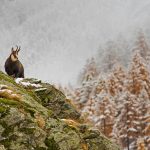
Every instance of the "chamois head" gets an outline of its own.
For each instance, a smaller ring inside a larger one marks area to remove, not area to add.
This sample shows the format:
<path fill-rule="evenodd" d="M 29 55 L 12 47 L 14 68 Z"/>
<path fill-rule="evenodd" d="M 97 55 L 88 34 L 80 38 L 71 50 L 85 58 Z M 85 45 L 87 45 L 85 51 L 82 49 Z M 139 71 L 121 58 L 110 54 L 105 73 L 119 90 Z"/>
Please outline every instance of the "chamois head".
<path fill-rule="evenodd" d="M 12 47 L 10 56 L 12 61 L 17 61 L 18 59 L 18 54 L 20 50 L 20 47 L 16 46 L 17 47 L 15 51 L 13 47 Z"/>

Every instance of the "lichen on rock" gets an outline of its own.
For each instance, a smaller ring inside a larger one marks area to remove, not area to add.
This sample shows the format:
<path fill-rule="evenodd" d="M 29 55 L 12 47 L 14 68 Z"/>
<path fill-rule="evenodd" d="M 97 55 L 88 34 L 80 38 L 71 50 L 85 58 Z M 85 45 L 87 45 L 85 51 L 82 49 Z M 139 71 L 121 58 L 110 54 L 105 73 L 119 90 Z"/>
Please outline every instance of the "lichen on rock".
<path fill-rule="evenodd" d="M 76 109 L 66 98 L 64 94 L 49 84 L 36 79 L 19 79 L 16 81 L 12 78 L 6 75 L 2 72 L 0 72 L 0 150 L 119 150 L 119 148 L 97 130 L 95 129 L 91 129 L 88 125 L 81 123 L 80 114 Z"/>

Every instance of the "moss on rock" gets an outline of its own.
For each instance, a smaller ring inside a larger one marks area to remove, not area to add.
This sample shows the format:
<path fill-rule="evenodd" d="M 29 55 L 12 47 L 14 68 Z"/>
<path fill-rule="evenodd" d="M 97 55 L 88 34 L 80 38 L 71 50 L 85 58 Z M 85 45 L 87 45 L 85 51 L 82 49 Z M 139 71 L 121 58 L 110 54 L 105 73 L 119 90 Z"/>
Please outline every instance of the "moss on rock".
<path fill-rule="evenodd" d="M 17 84 L 14 79 L 0 72 L 0 87 L 5 86 L 5 91 L 0 92 L 0 146 L 0 150 L 119 150 L 119 148 L 109 140 L 105 137 L 97 130 L 90 129 L 88 126 L 80 123 L 80 115 L 73 105 L 67 100 L 64 94 L 55 88 L 51 85 L 47 83 L 43 83 L 39 80 L 35 79 L 23 79 Z M 11 94 L 19 95 L 19 99 L 12 98 Z M 1 93 L 6 92 L 8 94 L 2 94 Z M 9 91 L 10 95 L 8 95 Z"/>

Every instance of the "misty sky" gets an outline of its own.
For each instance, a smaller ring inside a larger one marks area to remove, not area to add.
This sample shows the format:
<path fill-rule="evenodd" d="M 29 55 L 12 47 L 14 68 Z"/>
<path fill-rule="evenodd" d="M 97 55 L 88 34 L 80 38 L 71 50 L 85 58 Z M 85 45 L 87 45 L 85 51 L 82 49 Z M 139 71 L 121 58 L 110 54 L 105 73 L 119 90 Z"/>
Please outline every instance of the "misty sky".
<path fill-rule="evenodd" d="M 12 46 L 21 45 L 22 49 L 20 53 L 20 58 L 25 67 L 25 73 L 26 77 L 35 77 L 53 83 L 58 83 L 65 84 L 70 83 L 74 84 L 79 73 L 83 67 L 87 58 L 94 56 L 101 45 L 110 40 L 115 40 L 120 34 L 128 38 L 135 34 L 136 30 L 140 28 L 146 31 L 150 26 L 150 0 L 0 0 L 0 63 L 0 67 L 3 71 L 3 65 L 7 56 Z"/>

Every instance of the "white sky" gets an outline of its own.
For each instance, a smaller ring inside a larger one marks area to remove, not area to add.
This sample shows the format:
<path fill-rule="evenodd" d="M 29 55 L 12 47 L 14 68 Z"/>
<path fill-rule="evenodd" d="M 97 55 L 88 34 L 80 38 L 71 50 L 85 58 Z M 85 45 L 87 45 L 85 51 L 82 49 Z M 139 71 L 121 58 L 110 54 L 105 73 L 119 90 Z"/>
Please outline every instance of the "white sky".
<path fill-rule="evenodd" d="M 35 77 L 55 83 L 67 84 L 69 82 L 74 84 L 78 75 L 85 63 L 86 59 L 96 54 L 98 48 L 106 42 L 106 41 L 114 39 L 121 34 L 127 38 L 134 34 L 137 28 L 149 29 L 150 25 L 150 0 L 0 0 L 0 52 L 0 66 L 3 70 L 3 65 L 6 58 L 7 57 L 12 46 L 17 44 L 22 46 L 22 50 L 20 53 L 20 58 L 25 67 L 25 73 L 26 77 Z"/>

